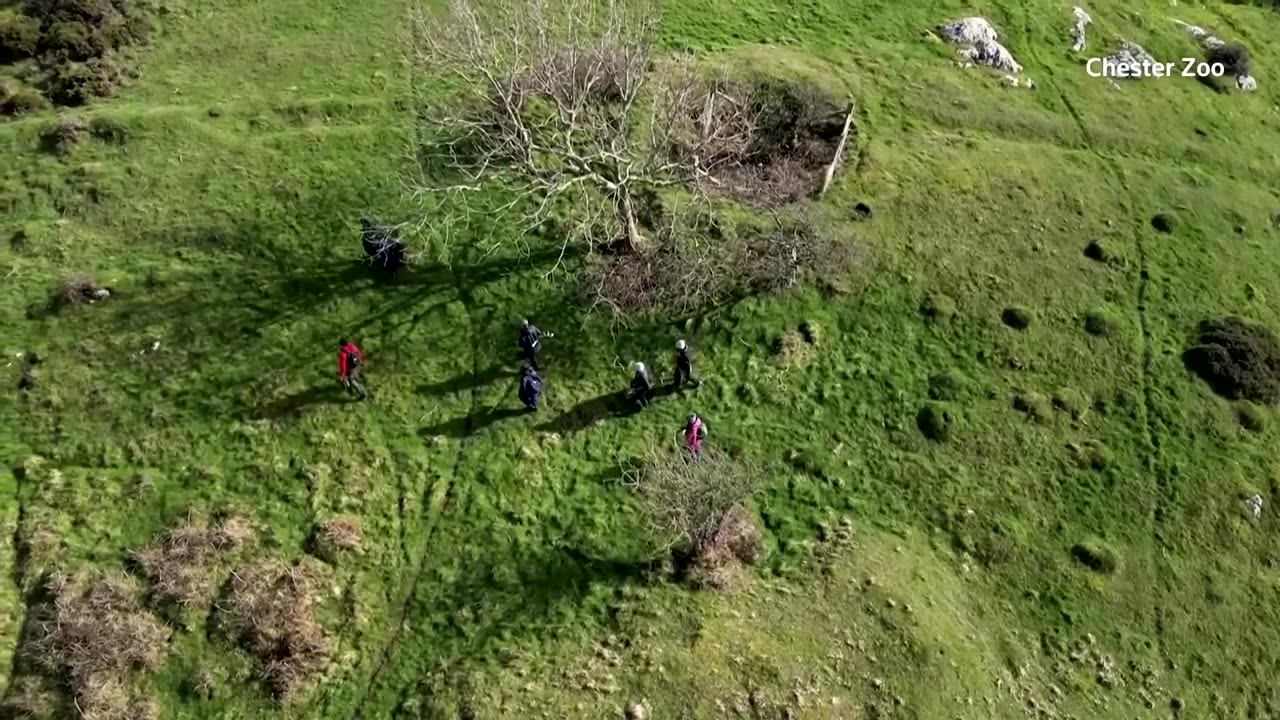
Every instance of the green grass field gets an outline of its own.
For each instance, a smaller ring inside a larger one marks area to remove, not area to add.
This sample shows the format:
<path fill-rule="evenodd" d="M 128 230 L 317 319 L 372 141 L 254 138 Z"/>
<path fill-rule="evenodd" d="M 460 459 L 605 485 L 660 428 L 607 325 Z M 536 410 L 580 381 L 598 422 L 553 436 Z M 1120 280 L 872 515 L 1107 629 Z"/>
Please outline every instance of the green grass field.
<path fill-rule="evenodd" d="M 377 282 L 359 262 L 358 219 L 364 210 L 398 221 L 414 216 L 403 189 L 414 111 L 401 38 L 405 1 L 178 0 L 163 17 L 135 86 L 75 114 L 124 130 L 114 142 L 90 137 L 65 156 L 42 151 L 40 136 L 59 117 L 51 111 L 0 124 L 0 225 L 7 380 L 0 445 L 13 471 L 0 477 L 0 667 L 12 669 L 30 593 L 45 570 L 128 569 L 130 554 L 187 514 L 235 510 L 258 526 L 251 556 L 302 559 L 317 522 L 354 515 L 364 527 L 363 551 L 326 566 L 321 620 L 334 639 L 333 663 L 288 709 L 276 706 L 245 653 L 196 622 L 174 633 L 159 670 L 135 678 L 165 718 L 435 718 L 620 717 L 626 703 L 645 698 L 652 717 L 953 718 L 1278 718 L 1280 701 L 1280 417 L 1264 407 L 1261 431 L 1242 429 L 1238 409 L 1185 370 L 1180 354 L 1199 320 L 1235 312 L 1280 331 L 1280 50 L 1280 13 L 1227 3 L 1093 2 L 1087 57 L 1133 39 L 1163 58 L 1199 52 L 1174 17 L 1248 44 L 1260 90 L 1218 94 L 1190 79 L 1149 80 L 1111 89 L 1068 50 L 1071 4 L 1047 2 L 687 0 L 665 8 L 662 44 L 769 70 L 812 75 L 849 92 L 859 109 L 855 154 L 818 210 L 843 218 L 861 200 L 875 216 L 848 229 L 870 258 L 855 292 L 837 296 L 812 289 L 750 299 L 689 319 L 619 332 L 564 291 L 555 237 L 490 254 L 424 237 L 424 261 L 393 283 Z M 695 592 L 660 573 L 618 465 L 673 436 L 692 409 L 707 418 L 712 446 L 746 453 L 768 469 L 767 485 L 755 501 L 768 552 L 739 593 Z M 600 398 L 624 386 L 632 358 L 669 372 L 671 343 L 682 336 L 697 347 L 704 385 L 630 417 L 594 421 Z M 927 28 L 967 13 L 991 19 L 1037 89 L 1003 88 L 996 73 L 955 67 L 952 48 L 925 38 Z M 537 417 L 516 413 L 514 335 L 524 315 L 550 330 L 547 407 Z M 933 375 L 958 375 L 953 440 L 934 444 L 915 427 Z M 116 291 L 106 303 L 28 316 L 63 276 L 88 272 Z M 366 349 L 373 400 L 347 403 L 334 382 L 335 340 L 345 335 Z M 771 360 L 775 339 L 807 322 L 823 330 L 809 365 L 784 370 Z M 1096 573 L 1072 556 L 1080 542 L 1111 549 L 1115 571 Z M 918 308 L 934 292 L 956 301 L 950 322 L 926 322 Z M 18 352 L 39 352 L 37 388 L 18 393 Z M 197 669 L 218 678 L 212 700 L 188 698 L 181 688 Z M 1027 392 L 1062 401 L 1038 420 L 1013 407 Z M 1027 307 L 1035 320 L 1021 332 L 1000 322 L 1007 307 Z M 1085 332 L 1085 315 L 1097 310 L 1113 320 L 1106 337 Z M 1117 256 L 1105 265 L 1082 254 L 1094 239 Z M 1156 233 L 1149 220 L 1160 211 L 1176 216 L 1174 233 Z M 1257 493 L 1266 505 L 1254 521 L 1244 500 Z"/>

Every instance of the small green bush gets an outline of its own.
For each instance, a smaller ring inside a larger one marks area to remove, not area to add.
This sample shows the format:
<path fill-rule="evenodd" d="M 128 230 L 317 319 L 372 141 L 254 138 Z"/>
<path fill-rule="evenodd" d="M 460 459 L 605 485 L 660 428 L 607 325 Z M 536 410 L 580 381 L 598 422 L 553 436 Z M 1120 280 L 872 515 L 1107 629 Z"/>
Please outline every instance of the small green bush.
<path fill-rule="evenodd" d="M 928 383 L 928 395 L 932 400 L 947 401 L 957 401 L 964 391 L 966 383 L 965 378 L 953 369 L 930 376 Z"/>
<path fill-rule="evenodd" d="M 20 13 L 6 16 L 0 17 L 0 64 L 13 62 L 33 57 L 38 51 L 41 35 L 39 21 Z"/>
<path fill-rule="evenodd" d="M 1039 393 L 1032 392 L 1016 395 L 1013 401 L 1013 408 L 1025 413 L 1029 418 L 1038 422 L 1046 422 L 1052 418 L 1052 406 L 1048 398 Z"/>
<path fill-rule="evenodd" d="M 931 321 L 938 322 L 945 321 L 955 315 L 957 307 L 954 299 L 944 294 L 938 293 L 931 293 L 922 300 L 920 307 L 921 314 Z"/>
<path fill-rule="evenodd" d="M 1114 334 L 1119 323 L 1115 315 L 1106 309 L 1096 309 L 1084 313 L 1084 328 L 1089 334 L 1100 337 L 1106 337 Z"/>
<path fill-rule="evenodd" d="M 1074 545 L 1071 549 L 1072 556 L 1078 561 L 1095 572 L 1103 574 L 1112 574 L 1119 568 L 1119 559 L 1116 553 L 1100 539 L 1091 538 Z"/>
<path fill-rule="evenodd" d="M 113 119 L 102 117 L 97 117 L 92 120 L 89 127 L 90 133 L 96 140 L 116 145 L 122 145 L 127 141 L 129 134 L 128 128 L 123 124 Z"/>

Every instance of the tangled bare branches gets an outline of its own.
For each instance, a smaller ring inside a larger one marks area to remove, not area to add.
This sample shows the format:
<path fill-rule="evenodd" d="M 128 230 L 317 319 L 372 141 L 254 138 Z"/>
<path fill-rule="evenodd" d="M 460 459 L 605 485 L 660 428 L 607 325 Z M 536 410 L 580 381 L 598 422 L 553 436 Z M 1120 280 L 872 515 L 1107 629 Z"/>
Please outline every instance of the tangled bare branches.
<path fill-rule="evenodd" d="M 35 668 L 50 677 L 66 679 L 75 705 L 83 718 L 124 718 L 131 708 L 128 686 L 129 677 L 138 670 L 154 670 L 160 662 L 169 634 L 168 629 L 140 607 L 136 589 L 124 577 L 100 577 L 87 583 L 56 574 L 46 584 L 47 600 L 32 607 L 22 652 Z"/>
<path fill-rule="evenodd" d="M 327 665 L 332 649 L 329 639 L 314 617 L 315 593 L 315 577 L 306 566 L 283 567 L 273 563 L 260 563 L 241 567 L 233 572 L 226 593 L 217 606 L 219 625 L 230 637 L 240 643 L 259 663 L 258 672 L 279 702 L 286 702 L 295 696 L 312 676 Z"/>
<path fill-rule="evenodd" d="M 239 548 L 252 534 L 252 529 L 242 520 L 234 516 L 223 518 L 216 527 L 210 528 L 200 519 L 190 514 L 181 524 L 169 530 L 160 538 L 136 554 L 139 565 L 149 581 L 152 600 L 158 603 L 172 603 L 185 607 L 210 602 L 217 584 L 211 574 L 212 566 L 221 555 Z"/>
<path fill-rule="evenodd" d="M 865 248 L 853 238 L 821 232 L 805 221 L 788 222 L 776 218 L 769 228 L 747 227 L 743 237 L 729 237 L 720 225 L 708 219 L 682 213 L 674 214 L 670 231 L 652 251 L 618 255 L 598 264 L 583 276 L 583 292 L 592 307 L 607 309 L 615 318 L 623 320 L 657 309 L 683 316 L 747 294 L 782 291 L 794 286 L 812 274 L 832 289 L 839 289 L 862 265 L 866 257 Z"/>
<path fill-rule="evenodd" d="M 653 58 L 660 14 L 653 0 L 503 0 L 481 3 L 470 0 L 452 0 L 447 16 L 419 7 L 414 26 L 413 58 L 423 80 L 423 175 L 417 193 L 450 196 L 463 201 L 492 182 L 515 193 L 497 212 L 519 212 L 526 232 L 539 225 L 561 204 L 572 208 L 580 235 L 597 228 L 609 231 L 608 240 L 621 238 L 632 251 L 646 244 L 637 219 L 635 196 L 643 190 L 680 184 L 698 191 L 713 181 L 716 168 L 740 159 L 754 135 L 755 118 L 746 99 L 729 92 L 726 83 L 708 79 L 690 60 L 658 64 Z M 459 95 L 441 102 L 429 96 L 442 78 L 455 82 Z M 447 211 L 426 221 L 446 225 L 454 220 Z"/>
<path fill-rule="evenodd" d="M 651 448 L 640 465 L 625 471 L 623 481 L 638 494 L 654 537 L 663 545 L 682 550 L 695 557 L 706 553 L 723 534 L 730 521 L 761 484 L 762 476 L 758 468 L 748 461 L 708 449 L 695 461 L 678 447 L 667 450 Z"/>

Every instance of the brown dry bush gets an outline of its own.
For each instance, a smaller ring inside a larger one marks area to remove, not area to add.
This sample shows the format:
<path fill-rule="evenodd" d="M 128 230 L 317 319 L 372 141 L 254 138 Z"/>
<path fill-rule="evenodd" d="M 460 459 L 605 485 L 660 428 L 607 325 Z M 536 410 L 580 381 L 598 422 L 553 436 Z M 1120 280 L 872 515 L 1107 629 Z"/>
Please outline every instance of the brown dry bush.
<path fill-rule="evenodd" d="M 42 599 L 30 608 L 21 651 L 23 661 L 41 674 L 65 681 L 83 718 L 129 718 L 130 699 L 126 684 L 135 672 L 157 669 L 171 631 L 141 608 L 136 588 L 124 577 L 99 577 L 91 581 L 73 579 L 63 575 L 54 575 L 47 580 Z"/>
<path fill-rule="evenodd" d="M 1235 316 L 1206 320 L 1200 323 L 1194 345 L 1187 349 L 1183 356 L 1185 364 L 1205 381 L 1219 394 L 1231 399 L 1243 399 L 1266 405 L 1274 405 L 1280 402 L 1280 340 L 1267 328 Z"/>
<path fill-rule="evenodd" d="M 784 291 L 810 278 L 832 291 L 844 293 L 867 259 L 865 247 L 851 237 L 820 232 L 807 223 L 775 221 L 769 229 L 746 228 L 746 237 L 729 237 L 710 219 L 669 223 L 656 248 L 647 252 L 621 254 L 588 267 L 582 278 L 582 291 L 593 308 L 608 309 L 616 318 L 626 319 L 654 310 L 684 315 L 749 294 Z"/>
<path fill-rule="evenodd" d="M 737 162 L 723 164 L 715 179 L 716 189 L 722 194 L 750 203 L 768 206 L 794 202 L 813 194 L 819 189 L 824 171 L 834 158 L 848 112 L 828 94 L 812 84 L 772 79 L 739 84 L 737 94 L 746 98 L 755 121 L 755 130 Z"/>
<path fill-rule="evenodd" d="M 239 549 L 252 534 L 252 530 L 240 519 L 233 516 L 224 518 L 217 526 L 212 528 L 190 513 L 182 523 L 166 532 L 158 539 L 135 554 L 138 563 L 149 582 L 151 599 L 155 603 L 164 604 L 173 603 L 183 608 L 211 602 L 217 585 L 213 573 L 217 561 L 226 553 Z"/>
<path fill-rule="evenodd" d="M 685 572 L 697 582 L 720 586 L 732 573 L 729 566 L 736 562 L 752 563 L 758 558 L 761 548 L 760 534 L 744 505 L 761 484 L 762 474 L 751 462 L 706 449 L 696 461 L 682 449 L 667 451 L 652 448 L 638 467 L 630 469 L 624 475 L 624 483 L 638 494 L 652 538 L 662 547 L 673 549 L 683 561 Z"/>
<path fill-rule="evenodd" d="M 332 651 L 331 643 L 313 613 L 316 600 L 316 580 L 313 571 L 304 566 L 285 567 L 277 563 L 265 562 L 241 567 L 234 571 L 217 609 L 218 624 L 230 639 L 239 644 L 257 660 L 259 675 L 279 702 L 284 703 L 295 697 L 308 680 L 327 665 Z"/>
<path fill-rule="evenodd" d="M 358 519 L 347 517 L 335 517 L 320 525 L 316 530 L 313 542 L 315 551 L 319 557 L 332 561 L 345 552 L 357 552 L 361 549 L 362 535 L 362 529 Z"/>

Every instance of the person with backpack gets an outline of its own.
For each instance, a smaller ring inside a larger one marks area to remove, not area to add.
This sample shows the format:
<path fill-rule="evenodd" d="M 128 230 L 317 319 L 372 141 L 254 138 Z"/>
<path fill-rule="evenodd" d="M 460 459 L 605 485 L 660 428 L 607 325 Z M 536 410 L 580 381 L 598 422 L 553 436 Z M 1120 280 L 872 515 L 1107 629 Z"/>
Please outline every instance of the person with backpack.
<path fill-rule="evenodd" d="M 683 431 L 686 447 L 692 457 L 696 460 L 701 454 L 702 444 L 706 436 L 706 427 L 702 420 L 695 412 L 689 415 Z"/>
<path fill-rule="evenodd" d="M 527 319 L 522 321 L 521 331 L 519 337 L 519 345 L 522 351 L 524 360 L 535 371 L 539 369 L 538 356 L 541 350 L 541 340 L 543 336 L 554 337 L 551 333 L 544 333 Z"/>
<path fill-rule="evenodd" d="M 522 374 L 518 391 L 519 397 L 529 411 L 537 411 L 542 388 L 542 382 L 537 372 L 531 365 L 525 364 L 522 369 Z"/>
<path fill-rule="evenodd" d="M 362 370 L 364 363 L 363 353 L 356 344 L 345 339 L 341 339 L 338 361 L 339 381 L 349 394 L 357 394 L 361 400 L 367 398 L 367 391 L 362 380 Z"/>
<path fill-rule="evenodd" d="M 674 387 L 679 390 L 686 383 L 693 387 L 697 387 L 699 383 L 693 376 L 692 371 L 692 362 L 690 354 L 690 349 L 685 340 L 681 339 L 676 342 L 676 350 L 674 382 Z"/>
<path fill-rule="evenodd" d="M 634 372 L 630 387 L 630 399 L 642 408 L 646 407 L 654 394 L 653 382 L 643 362 L 635 362 L 633 366 Z"/>

